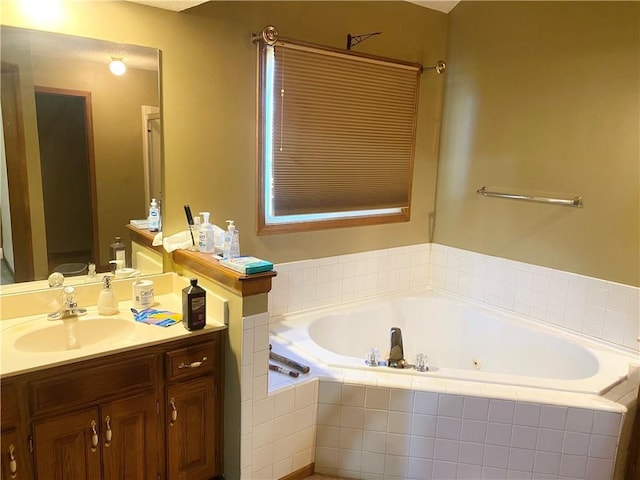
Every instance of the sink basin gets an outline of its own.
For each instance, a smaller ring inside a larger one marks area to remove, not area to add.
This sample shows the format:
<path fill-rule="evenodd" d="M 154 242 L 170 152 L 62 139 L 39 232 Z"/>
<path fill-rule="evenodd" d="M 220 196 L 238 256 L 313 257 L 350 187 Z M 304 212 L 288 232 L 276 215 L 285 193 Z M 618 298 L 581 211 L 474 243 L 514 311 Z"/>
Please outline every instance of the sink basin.
<path fill-rule="evenodd" d="M 56 321 L 55 325 L 48 326 L 23 334 L 16 339 L 14 345 L 15 349 L 24 352 L 32 352 L 36 353 L 55 352 L 76 349 L 102 343 L 113 342 L 125 338 L 136 330 L 134 321 L 120 318 L 92 317 L 78 317 Z"/>

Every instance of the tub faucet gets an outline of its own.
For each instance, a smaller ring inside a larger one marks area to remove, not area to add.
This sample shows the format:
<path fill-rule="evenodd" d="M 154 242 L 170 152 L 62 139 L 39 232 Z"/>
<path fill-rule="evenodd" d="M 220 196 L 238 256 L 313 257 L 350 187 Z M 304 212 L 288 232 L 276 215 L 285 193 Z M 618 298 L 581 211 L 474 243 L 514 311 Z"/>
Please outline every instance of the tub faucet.
<path fill-rule="evenodd" d="M 86 314 L 87 310 L 83 308 L 79 308 L 75 298 L 75 288 L 71 286 L 68 286 L 63 289 L 62 296 L 62 305 L 60 309 L 47 315 L 49 319 L 54 320 L 80 316 Z"/>
<path fill-rule="evenodd" d="M 390 334 L 390 350 L 388 362 L 388 366 L 394 368 L 407 368 L 407 363 L 404 357 L 403 344 L 401 329 L 397 327 L 392 327 Z"/>

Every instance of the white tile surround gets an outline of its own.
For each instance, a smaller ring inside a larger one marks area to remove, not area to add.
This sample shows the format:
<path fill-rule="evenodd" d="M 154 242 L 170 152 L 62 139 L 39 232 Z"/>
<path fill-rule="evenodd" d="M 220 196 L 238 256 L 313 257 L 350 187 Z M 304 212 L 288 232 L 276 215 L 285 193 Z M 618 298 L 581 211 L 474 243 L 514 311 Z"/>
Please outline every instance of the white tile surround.
<path fill-rule="evenodd" d="M 349 478 L 384 479 L 394 480 L 405 479 L 569 479 L 603 480 L 611 477 L 622 417 L 620 413 L 492 398 L 470 396 L 320 381 L 315 463 L 317 472 Z"/>
<path fill-rule="evenodd" d="M 441 387 L 428 392 L 398 388 L 392 383 L 378 383 L 319 372 L 317 376 L 295 380 L 268 371 L 269 313 L 243 319 L 241 465 L 243 480 L 278 479 L 315 461 L 317 472 L 354 478 L 389 479 L 491 478 L 528 479 L 586 478 L 596 480 L 611 478 L 621 426 L 625 417 L 623 410 L 613 411 L 575 404 L 561 405 L 552 400 L 539 403 L 520 399 L 506 391 L 483 399 L 480 387 L 471 392 Z M 637 349 L 639 289 L 618 284 L 434 244 L 413 246 L 278 265 L 269 302 L 271 316 L 295 311 L 430 286 L 561 326 L 629 348 Z"/>
<path fill-rule="evenodd" d="M 491 305 L 522 314 L 628 348 L 639 350 L 639 344 L 636 340 L 640 332 L 640 292 L 639 288 L 524 263 L 439 245 L 432 244 L 429 283 L 433 288 L 446 291 Z"/>
<path fill-rule="evenodd" d="M 314 462 L 318 390 L 318 378 L 303 379 L 295 384 L 283 384 L 276 390 L 268 388 L 270 379 L 277 380 L 278 376 L 268 376 L 269 346 L 269 313 L 243 318 L 242 372 L 241 377 L 241 478 L 246 480 L 280 478 Z"/>

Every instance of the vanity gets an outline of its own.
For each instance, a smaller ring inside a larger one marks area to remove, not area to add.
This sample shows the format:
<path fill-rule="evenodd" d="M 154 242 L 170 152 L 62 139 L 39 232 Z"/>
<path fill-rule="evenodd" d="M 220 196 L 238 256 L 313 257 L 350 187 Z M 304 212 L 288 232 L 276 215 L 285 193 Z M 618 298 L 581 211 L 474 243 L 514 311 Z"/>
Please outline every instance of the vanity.
<path fill-rule="evenodd" d="M 1 389 L 2 479 L 62 478 L 67 479 L 211 479 L 223 473 L 224 363 L 226 335 L 224 299 L 210 292 L 207 296 L 207 327 L 190 333 L 179 324 L 163 327 L 135 322 L 130 312 L 131 300 L 119 301 L 120 313 L 109 317 L 98 316 L 95 307 L 88 306 L 86 316 L 52 321 L 43 313 L 7 318 L 7 314 L 27 301 L 26 309 L 47 303 L 58 292 L 36 291 L 3 298 Z M 189 280 L 170 273 L 152 277 L 157 291 L 155 308 L 180 313 L 180 291 Z M 79 298 L 97 298 L 100 284 L 77 287 Z M 131 280 L 114 281 L 116 293 L 122 299 L 131 287 Z M 67 329 L 67 336 L 78 336 L 78 344 L 67 350 L 59 329 Z M 99 332 L 111 323 L 114 330 L 110 334 L 87 335 L 83 332 Z"/>
<path fill-rule="evenodd" d="M 10 201 L 2 203 L 3 218 L 12 220 L 10 227 L 3 224 L 4 256 L 13 244 L 12 272 L 16 285 L 1 285 L 0 337 L 1 425 L 0 463 L 1 479 L 56 479 L 56 471 L 66 472 L 57 478 L 180 479 L 209 479 L 224 473 L 227 478 L 241 478 L 242 355 L 246 318 L 267 313 L 273 272 L 244 276 L 224 268 L 209 255 L 179 249 L 171 254 L 151 244 L 152 235 L 126 225 L 133 219 L 145 218 L 150 198 L 162 198 L 165 190 L 178 200 L 206 205 L 213 200 L 208 193 L 165 184 L 165 151 L 176 166 L 184 157 L 182 146 L 165 149 L 161 92 L 173 91 L 172 80 L 160 89 L 160 49 L 132 44 L 159 45 L 165 49 L 163 61 L 171 79 L 185 57 L 167 39 L 165 30 L 190 39 L 188 45 L 207 45 L 192 34 L 191 20 L 124 2 L 104 2 L 90 6 L 75 2 L 60 2 L 73 20 L 43 31 L 24 16 L 17 2 L 2 2 L 3 93 L 3 118 L 9 118 L 4 106 L 21 107 L 24 121 L 16 116 L 14 125 L 22 125 L 5 144 L 11 175 L 6 175 Z M 60 322 L 46 320 L 53 293 L 44 279 L 62 263 L 92 260 L 100 274 L 109 270 L 109 247 L 117 235 L 131 240 L 131 266 L 142 272 L 177 272 L 153 275 L 159 307 L 181 312 L 179 292 L 195 275 L 212 296 L 207 295 L 207 329 L 190 333 L 178 325 L 167 328 L 138 324 L 129 332 L 132 320 L 126 304 L 131 295 L 131 279 L 117 278 L 112 284 L 120 303 L 120 315 L 107 318 L 97 316 L 95 306 L 101 287 L 73 276 L 64 282 L 77 288 L 79 306 L 89 306 L 90 335 L 79 348 L 43 351 L 54 338 L 52 327 Z M 31 95 L 19 95 L 30 91 L 80 98 L 79 118 L 88 148 L 84 153 L 86 169 L 53 168 L 53 172 L 42 173 L 40 127 L 36 121 L 39 108 Z M 62 171 L 67 185 L 89 185 L 82 201 L 72 200 L 72 205 L 88 207 L 81 213 L 63 206 L 61 195 L 70 198 L 71 189 L 52 189 L 53 199 L 45 198 L 46 183 Z M 124 58 L 128 67 L 127 76 L 115 78 L 106 66 L 114 51 Z M 185 227 L 184 218 L 172 219 L 168 205 L 164 204 L 163 224 L 168 234 Z M 75 213 L 51 220 L 56 227 L 47 229 L 47 214 L 57 208 Z M 87 65 L 75 53 L 90 51 L 101 57 Z M 169 126 L 169 138 L 181 145 L 181 133 Z M 68 252 L 88 254 L 81 260 L 61 257 Z M 110 27 L 108 19 L 123 23 L 119 34 Z M 159 28 L 140 29 L 142 18 Z M 169 95 L 171 105 L 185 94 L 181 87 L 177 96 Z M 95 84 L 87 84 L 84 79 L 102 79 Z M 77 170 L 83 178 L 67 177 Z M 46 236 L 46 230 L 66 233 Z M 194 55 L 193 67 L 202 68 Z"/>

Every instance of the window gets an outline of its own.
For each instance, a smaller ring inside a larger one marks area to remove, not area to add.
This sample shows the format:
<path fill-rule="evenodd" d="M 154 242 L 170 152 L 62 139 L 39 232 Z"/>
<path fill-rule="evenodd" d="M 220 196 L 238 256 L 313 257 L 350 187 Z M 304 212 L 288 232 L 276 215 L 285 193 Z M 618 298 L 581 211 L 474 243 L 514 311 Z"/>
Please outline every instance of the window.
<path fill-rule="evenodd" d="M 420 66 L 288 41 L 279 41 L 273 46 L 259 44 L 259 115 L 258 234 L 284 233 L 350 226 L 409 221 Z"/>

